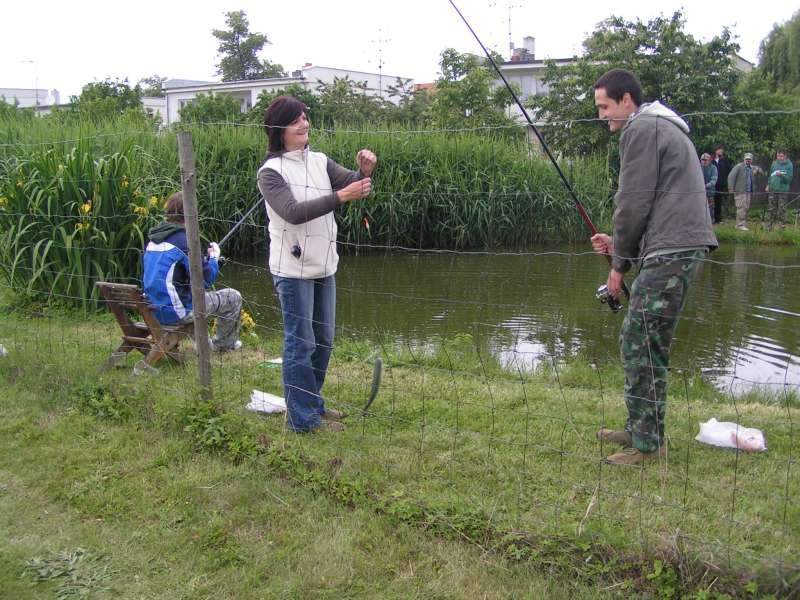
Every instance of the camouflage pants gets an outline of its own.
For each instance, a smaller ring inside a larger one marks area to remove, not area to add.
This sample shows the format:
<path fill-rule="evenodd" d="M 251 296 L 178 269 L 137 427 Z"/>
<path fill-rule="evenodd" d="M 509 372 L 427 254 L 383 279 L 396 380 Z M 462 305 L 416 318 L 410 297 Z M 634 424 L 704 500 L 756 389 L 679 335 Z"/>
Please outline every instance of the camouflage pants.
<path fill-rule="evenodd" d="M 770 226 L 777 225 L 786 225 L 786 210 L 788 193 L 780 192 L 770 192 L 768 196 L 768 222 Z"/>
<path fill-rule="evenodd" d="M 670 350 L 679 315 L 685 303 L 692 276 L 698 262 L 706 253 L 699 250 L 653 257 L 644 261 L 631 289 L 629 308 L 623 323 L 619 339 L 625 379 L 625 400 L 628 411 L 628 417 L 625 428 L 631 435 L 633 446 L 643 452 L 655 452 L 664 442 L 664 421 L 666 413 L 667 378 Z"/>

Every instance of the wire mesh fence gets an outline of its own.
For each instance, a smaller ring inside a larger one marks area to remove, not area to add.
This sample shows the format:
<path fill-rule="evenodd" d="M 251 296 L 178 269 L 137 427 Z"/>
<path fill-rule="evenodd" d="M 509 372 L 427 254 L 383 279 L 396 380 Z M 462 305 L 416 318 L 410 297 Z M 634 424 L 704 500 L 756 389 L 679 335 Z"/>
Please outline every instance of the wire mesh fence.
<path fill-rule="evenodd" d="M 341 260 L 336 280 L 336 339 L 323 391 L 326 405 L 346 413 L 344 433 L 305 436 L 287 431 L 284 413 L 264 416 L 247 409 L 253 390 L 284 396 L 281 357 L 284 327 L 267 262 L 263 215 L 258 210 L 242 225 L 245 237 L 265 240 L 252 256 L 240 253 L 222 262 L 219 286 L 236 287 L 244 297 L 243 350 L 212 354 L 213 404 L 200 404 L 192 339 L 180 342 L 188 351 L 186 364 L 160 361 L 157 375 L 136 374 L 133 367 L 142 356 L 127 357 L 110 370 L 102 368 L 124 335 L 107 313 L 58 311 L 56 305 L 82 305 L 98 280 L 143 285 L 138 273 L 148 224 L 161 216 L 159 199 L 146 215 L 137 203 L 126 205 L 127 214 L 94 214 L 86 197 L 68 210 L 51 212 L 47 217 L 68 222 L 63 235 L 50 237 L 38 259 L 6 266 L 2 289 L 8 299 L 31 293 L 33 298 L 0 317 L 3 371 L 10 385 L 33 370 L 59 403 L 77 406 L 98 418 L 137 420 L 147 427 L 159 423 L 193 439 L 199 449 L 222 452 L 238 460 L 258 460 L 297 483 L 431 531 L 515 559 L 538 560 L 558 550 L 607 565 L 643 556 L 667 558 L 698 580 L 725 572 L 765 577 L 785 592 L 796 585 L 800 516 L 798 501 L 796 412 L 800 395 L 799 317 L 796 252 L 791 248 L 726 245 L 703 260 L 685 312 L 681 315 L 669 378 L 666 454 L 650 463 L 628 467 L 610 466 L 602 460 L 615 449 L 596 435 L 601 427 L 619 428 L 626 419 L 616 337 L 622 318 L 595 301 L 594 292 L 608 271 L 587 246 L 554 244 L 545 249 L 467 251 L 399 244 L 390 236 L 375 241 L 370 234 L 382 215 L 361 215 L 340 246 Z M 699 424 L 713 417 L 764 431 L 768 451 L 752 454 L 696 442 Z M 71 253 L 96 256 L 119 253 L 119 249 L 84 236 L 83 222 L 100 231 L 104 219 L 114 224 L 120 219 L 135 226 L 126 269 L 111 271 L 71 258 Z M 240 219 L 201 214 L 200 230 L 225 232 Z M 30 212 L 4 212 L 22 238 L 36 220 Z M 468 206 L 486 201 L 481 192 L 464 196 L 454 189 L 443 193 Z M 376 359 L 384 366 L 376 399 L 372 400 Z M 35 293 L 28 283 L 47 277 L 49 294 Z M 401 203 L 408 200 L 399 191 L 377 190 Z M 64 271 L 64 263 L 91 266 Z"/>

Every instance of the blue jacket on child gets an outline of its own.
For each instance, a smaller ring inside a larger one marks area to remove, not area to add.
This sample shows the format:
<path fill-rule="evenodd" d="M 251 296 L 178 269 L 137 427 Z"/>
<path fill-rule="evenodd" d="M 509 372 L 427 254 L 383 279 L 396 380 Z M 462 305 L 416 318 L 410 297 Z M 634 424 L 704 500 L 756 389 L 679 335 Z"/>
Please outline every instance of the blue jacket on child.
<path fill-rule="evenodd" d="M 172 325 L 184 319 L 192 310 L 191 290 L 189 277 L 190 269 L 186 233 L 183 224 L 166 222 L 152 228 L 148 234 L 149 242 L 146 247 L 143 259 L 143 289 L 148 298 L 157 320 L 163 325 Z M 219 270 L 217 258 L 203 258 L 204 287 L 209 288 L 216 280 Z"/>

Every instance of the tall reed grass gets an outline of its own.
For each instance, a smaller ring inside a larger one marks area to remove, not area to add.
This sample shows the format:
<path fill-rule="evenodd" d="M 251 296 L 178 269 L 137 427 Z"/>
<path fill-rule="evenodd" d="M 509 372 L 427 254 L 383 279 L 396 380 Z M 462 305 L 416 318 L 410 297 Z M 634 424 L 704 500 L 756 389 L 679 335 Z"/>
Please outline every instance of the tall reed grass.
<path fill-rule="evenodd" d="M 160 219 L 162 199 L 181 187 L 175 133 L 155 130 L 147 120 L 80 121 L 57 118 L 18 117 L 0 117 L 0 131 L 7 142 L 0 144 L 0 225 L 2 269 L 8 281 L 30 293 L 72 298 L 80 305 L 91 306 L 93 282 L 100 278 L 135 279 L 140 275 L 140 257 L 147 229 Z M 462 132 L 392 130 L 378 131 L 313 130 L 311 146 L 347 167 L 355 169 L 355 154 L 366 146 L 380 157 L 371 198 L 338 209 L 337 218 L 344 252 L 364 245 L 451 249 L 518 249 L 537 243 L 577 240 L 587 235 L 570 198 L 551 165 L 528 143 L 486 131 Z M 207 239 L 220 239 L 259 198 L 255 177 L 265 155 L 266 142 L 261 128 L 252 126 L 190 126 L 196 158 L 201 229 Z M 610 179 L 607 164 L 601 159 L 588 158 L 561 164 L 579 197 L 599 226 L 607 225 L 611 218 Z M 242 227 L 223 250 L 230 257 L 266 251 L 263 211 L 256 211 L 250 227 Z"/>

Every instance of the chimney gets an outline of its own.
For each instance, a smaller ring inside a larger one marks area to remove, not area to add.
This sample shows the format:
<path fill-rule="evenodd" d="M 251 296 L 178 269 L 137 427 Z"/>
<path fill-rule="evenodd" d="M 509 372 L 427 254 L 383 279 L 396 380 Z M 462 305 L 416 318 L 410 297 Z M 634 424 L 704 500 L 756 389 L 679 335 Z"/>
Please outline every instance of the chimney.
<path fill-rule="evenodd" d="M 531 36 L 525 36 L 523 39 L 523 46 L 526 51 L 526 53 L 530 55 L 530 59 L 535 59 L 535 38 Z"/>

